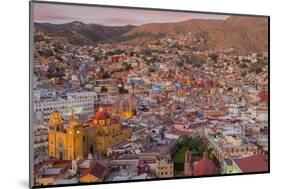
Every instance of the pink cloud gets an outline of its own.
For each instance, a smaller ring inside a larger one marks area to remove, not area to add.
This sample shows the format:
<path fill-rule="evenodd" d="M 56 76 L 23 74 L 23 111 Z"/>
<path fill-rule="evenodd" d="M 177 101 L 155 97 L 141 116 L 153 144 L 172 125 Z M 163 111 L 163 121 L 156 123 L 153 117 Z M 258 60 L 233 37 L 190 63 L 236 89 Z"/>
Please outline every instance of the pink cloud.
<path fill-rule="evenodd" d="M 160 23 L 175 22 L 184 21 L 192 18 L 211 19 L 224 19 L 228 16 L 212 14 L 202 14 L 183 12 L 161 11 L 151 10 L 137 9 L 115 8 L 105 7 L 83 6 L 79 6 L 58 4 L 38 3 L 34 3 L 34 20 L 37 22 L 64 23 L 72 21 L 81 21 L 85 23 L 93 23 L 105 25 L 125 25 L 129 24 L 134 25 L 140 25 L 148 23 Z"/>

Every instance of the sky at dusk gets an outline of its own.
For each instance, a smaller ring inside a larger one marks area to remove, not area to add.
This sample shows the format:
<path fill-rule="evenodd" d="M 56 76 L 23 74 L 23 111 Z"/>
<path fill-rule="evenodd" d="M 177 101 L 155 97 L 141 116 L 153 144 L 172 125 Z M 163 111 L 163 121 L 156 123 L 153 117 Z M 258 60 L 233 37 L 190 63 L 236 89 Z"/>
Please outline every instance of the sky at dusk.
<path fill-rule="evenodd" d="M 68 5 L 54 4 L 34 3 L 34 22 L 45 22 L 49 23 L 58 24 L 65 23 L 73 21 L 81 21 L 87 24 L 92 23 L 111 26 L 115 26 L 128 25 L 128 24 L 137 26 L 148 23 L 161 23 L 176 22 L 183 21 L 191 19 L 224 19 L 229 16 L 210 14 L 201 14 L 195 13 L 175 12 L 166 11 L 144 10 L 133 9 L 115 8 L 99 7 L 85 6 L 78 6 Z"/>

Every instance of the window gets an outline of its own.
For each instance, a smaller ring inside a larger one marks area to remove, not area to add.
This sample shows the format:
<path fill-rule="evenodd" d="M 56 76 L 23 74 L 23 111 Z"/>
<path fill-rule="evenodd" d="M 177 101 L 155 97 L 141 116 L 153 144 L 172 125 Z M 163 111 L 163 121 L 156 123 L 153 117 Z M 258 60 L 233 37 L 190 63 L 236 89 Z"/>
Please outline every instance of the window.
<path fill-rule="evenodd" d="M 106 124 L 110 124 L 110 119 L 107 119 L 106 122 Z"/>

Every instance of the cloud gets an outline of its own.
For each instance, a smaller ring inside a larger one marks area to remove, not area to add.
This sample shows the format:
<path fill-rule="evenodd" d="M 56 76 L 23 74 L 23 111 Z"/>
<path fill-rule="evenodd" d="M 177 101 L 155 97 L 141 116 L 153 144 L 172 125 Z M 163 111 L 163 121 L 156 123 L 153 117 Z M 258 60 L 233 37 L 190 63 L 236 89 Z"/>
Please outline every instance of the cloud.
<path fill-rule="evenodd" d="M 50 20 L 60 20 L 73 19 L 73 18 L 65 16 L 54 15 L 42 14 L 37 14 L 35 18 L 35 20 L 45 21 Z"/>

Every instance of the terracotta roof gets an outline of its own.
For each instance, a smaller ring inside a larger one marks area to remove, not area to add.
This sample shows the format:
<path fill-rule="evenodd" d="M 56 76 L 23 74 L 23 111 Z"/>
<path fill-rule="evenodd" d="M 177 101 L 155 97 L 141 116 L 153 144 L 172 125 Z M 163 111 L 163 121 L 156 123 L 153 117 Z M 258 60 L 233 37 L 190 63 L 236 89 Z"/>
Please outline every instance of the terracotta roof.
<path fill-rule="evenodd" d="M 193 171 L 193 175 L 196 176 L 205 175 L 209 175 L 216 174 L 216 168 L 214 164 L 211 160 L 202 159 L 200 160 L 196 162 L 195 162 Z"/>
<path fill-rule="evenodd" d="M 88 174 L 94 175 L 94 176 L 98 178 L 102 178 L 104 176 L 106 169 L 107 168 L 98 163 L 94 163 L 90 168 L 86 169 L 83 171 L 82 172 L 80 176 L 80 178 L 86 176 Z"/>
<path fill-rule="evenodd" d="M 195 176 L 206 175 L 210 175 L 217 174 L 218 172 L 216 167 L 212 160 L 209 160 L 207 156 L 208 156 L 207 152 L 204 152 L 203 157 L 201 160 L 195 162 L 193 168 L 193 175 Z"/>
<path fill-rule="evenodd" d="M 267 156 L 263 155 L 254 155 L 249 157 L 237 159 L 234 160 L 237 165 L 241 170 L 241 171 L 246 172 L 259 172 L 268 171 L 268 163 Z"/>
<path fill-rule="evenodd" d="M 262 91 L 259 95 L 260 100 L 263 101 L 268 101 L 268 91 Z"/>

